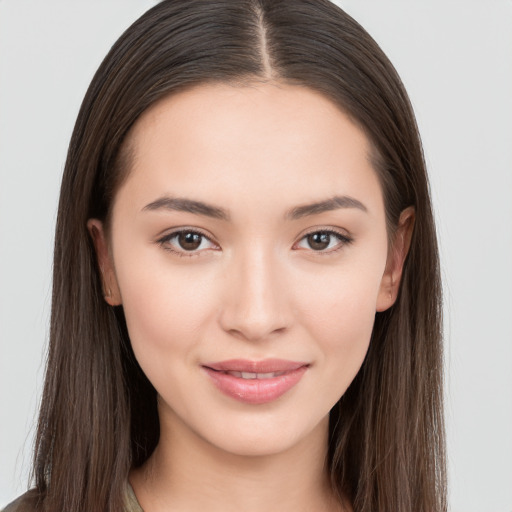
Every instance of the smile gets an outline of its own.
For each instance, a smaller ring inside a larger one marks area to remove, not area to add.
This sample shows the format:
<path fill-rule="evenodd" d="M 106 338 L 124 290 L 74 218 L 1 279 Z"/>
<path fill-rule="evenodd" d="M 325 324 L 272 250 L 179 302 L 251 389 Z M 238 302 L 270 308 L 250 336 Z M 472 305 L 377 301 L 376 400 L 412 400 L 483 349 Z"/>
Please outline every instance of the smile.
<path fill-rule="evenodd" d="M 261 361 L 233 360 L 207 364 L 202 366 L 214 385 L 225 395 L 238 401 L 254 405 L 268 403 L 276 400 L 294 387 L 301 379 L 309 367 L 308 363 L 295 362 L 285 360 L 270 359 Z"/>
<path fill-rule="evenodd" d="M 243 372 L 231 371 L 227 371 L 226 374 L 236 377 L 244 379 L 268 379 L 280 376 L 286 372 L 277 372 L 261 373 Z"/>

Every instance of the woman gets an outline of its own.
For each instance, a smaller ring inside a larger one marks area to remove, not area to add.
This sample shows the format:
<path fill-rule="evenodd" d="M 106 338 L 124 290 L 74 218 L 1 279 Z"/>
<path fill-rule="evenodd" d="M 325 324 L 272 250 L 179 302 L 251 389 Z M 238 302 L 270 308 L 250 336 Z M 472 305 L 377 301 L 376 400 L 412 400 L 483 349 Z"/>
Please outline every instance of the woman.
<path fill-rule="evenodd" d="M 440 291 L 436 242 L 421 146 L 411 107 L 396 72 L 373 40 L 352 19 L 328 1 L 191 1 L 163 1 L 143 16 L 116 43 L 95 76 L 82 106 L 71 142 L 62 185 L 56 236 L 50 352 L 35 452 L 36 488 L 6 510 L 162 510 L 237 509 L 395 511 L 445 510 L 444 442 L 441 402 Z"/>

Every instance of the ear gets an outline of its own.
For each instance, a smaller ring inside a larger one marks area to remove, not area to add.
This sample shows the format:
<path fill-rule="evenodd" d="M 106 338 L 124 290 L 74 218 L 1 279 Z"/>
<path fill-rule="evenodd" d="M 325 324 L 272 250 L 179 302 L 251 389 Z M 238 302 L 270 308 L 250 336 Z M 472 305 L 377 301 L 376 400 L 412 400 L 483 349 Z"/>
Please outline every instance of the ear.
<path fill-rule="evenodd" d="M 385 271 L 382 278 L 377 300 L 376 311 L 381 312 L 390 308 L 395 302 L 397 297 L 405 260 L 408 253 L 412 236 L 415 218 L 415 212 L 413 207 L 407 207 L 400 215 L 398 224 L 391 247 L 388 252 L 388 257 Z"/>
<path fill-rule="evenodd" d="M 109 249 L 108 242 L 103 223 L 97 219 L 88 219 L 87 226 L 95 248 L 98 266 L 100 270 L 105 301 L 112 306 L 116 306 L 122 303 L 119 289 L 112 259 Z"/>

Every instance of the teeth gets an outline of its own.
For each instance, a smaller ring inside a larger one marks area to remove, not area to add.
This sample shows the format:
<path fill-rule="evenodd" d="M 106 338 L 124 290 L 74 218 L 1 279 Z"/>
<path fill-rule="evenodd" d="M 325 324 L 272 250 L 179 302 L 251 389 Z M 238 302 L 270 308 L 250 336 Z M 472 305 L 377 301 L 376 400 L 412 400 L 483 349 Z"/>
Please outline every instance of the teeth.
<path fill-rule="evenodd" d="M 238 378 L 249 379 L 270 379 L 281 375 L 286 372 L 279 372 L 261 373 L 243 372 L 231 371 L 227 371 L 226 373 L 233 376 Z"/>
<path fill-rule="evenodd" d="M 278 373 L 274 372 L 272 373 L 262 373 L 258 374 L 258 379 L 267 379 L 272 378 L 278 376 Z"/>

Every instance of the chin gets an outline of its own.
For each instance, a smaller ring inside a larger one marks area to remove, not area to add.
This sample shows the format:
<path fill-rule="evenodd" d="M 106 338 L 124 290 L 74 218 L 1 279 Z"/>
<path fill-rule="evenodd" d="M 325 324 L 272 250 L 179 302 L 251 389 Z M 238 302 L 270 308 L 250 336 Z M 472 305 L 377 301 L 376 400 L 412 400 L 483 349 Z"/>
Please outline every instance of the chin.
<path fill-rule="evenodd" d="M 212 425 L 210 429 L 201 436 L 206 442 L 216 449 L 230 455 L 242 457 L 267 457 L 286 453 L 295 449 L 301 449 L 301 445 L 308 446 L 316 445 L 321 448 L 327 446 L 329 415 L 315 421 L 305 415 L 301 415 L 300 421 L 288 415 L 284 422 L 274 418 L 269 421 L 265 421 L 260 418 L 256 419 L 244 418 L 232 423 L 227 429 L 225 423 L 218 425 Z"/>

